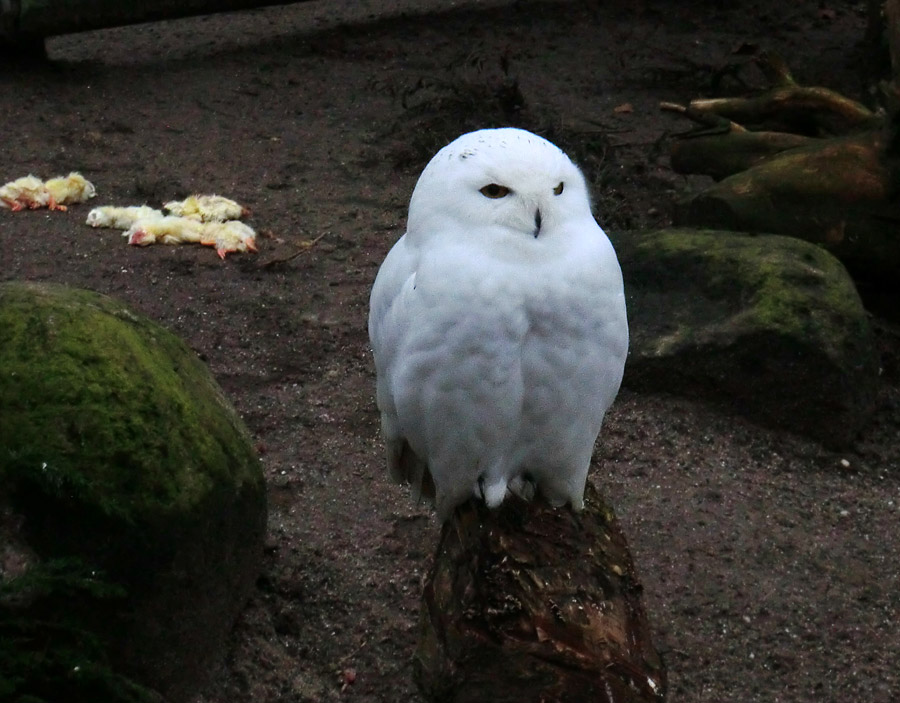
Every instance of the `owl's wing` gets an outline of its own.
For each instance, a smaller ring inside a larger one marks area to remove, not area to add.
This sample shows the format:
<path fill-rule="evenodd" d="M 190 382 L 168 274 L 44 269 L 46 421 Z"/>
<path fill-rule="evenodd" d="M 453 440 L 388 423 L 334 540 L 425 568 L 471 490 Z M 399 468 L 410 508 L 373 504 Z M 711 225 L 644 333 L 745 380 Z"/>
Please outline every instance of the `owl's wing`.
<path fill-rule="evenodd" d="M 415 247 L 402 237 L 385 259 L 371 291 L 369 328 L 377 372 L 377 397 L 387 449 L 387 463 L 394 480 L 410 482 L 415 494 L 433 492 L 439 517 L 444 520 L 452 509 L 478 490 L 492 504 L 499 504 L 506 491 L 507 478 L 504 471 L 524 400 L 519 346 L 528 326 L 524 307 L 517 301 L 520 296 L 508 289 L 530 285 L 526 277 L 510 276 L 509 267 L 473 247 L 463 231 L 447 229 L 442 242 L 430 241 L 428 247 Z"/>
<path fill-rule="evenodd" d="M 405 287 L 414 288 L 417 256 L 408 243 L 406 234 L 394 244 L 380 267 L 371 291 L 368 324 L 369 335 L 375 351 L 377 366 L 378 358 L 385 349 L 385 343 L 392 332 L 388 318 L 391 314 L 391 308 L 398 302 Z"/>
<path fill-rule="evenodd" d="M 396 355 L 408 330 L 411 314 L 410 296 L 415 286 L 417 256 L 403 235 L 390 251 L 379 270 L 371 293 L 368 329 L 376 366 L 377 382 L 377 404 L 381 414 L 382 430 L 386 445 L 386 459 L 390 476 L 396 483 L 410 483 L 416 501 L 421 497 L 434 501 L 434 486 L 425 461 L 414 452 L 402 434 L 392 386 Z"/>

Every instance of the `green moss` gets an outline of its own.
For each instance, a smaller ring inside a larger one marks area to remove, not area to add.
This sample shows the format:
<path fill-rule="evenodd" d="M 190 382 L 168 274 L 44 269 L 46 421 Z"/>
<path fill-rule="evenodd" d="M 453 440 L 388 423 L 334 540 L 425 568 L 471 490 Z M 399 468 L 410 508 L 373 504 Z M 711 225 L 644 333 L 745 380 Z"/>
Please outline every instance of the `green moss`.
<path fill-rule="evenodd" d="M 79 618 L 45 607 L 48 599 L 113 599 L 125 596 L 122 589 L 111 586 L 96 572 L 79 560 L 70 558 L 49 561 L 35 566 L 20 576 L 0 584 L 0 700 L 22 703 L 50 703 L 63 700 L 73 703 L 104 701 L 111 703 L 158 703 L 159 696 L 116 672 L 109 664 L 103 644 L 96 634 L 84 628 Z"/>
<path fill-rule="evenodd" d="M 722 324 L 743 329 L 766 329 L 796 338 L 816 338 L 831 346 L 828 353 L 835 353 L 848 335 L 847 325 L 854 327 L 850 334 L 866 335 L 864 309 L 850 278 L 841 263 L 824 249 L 797 239 L 772 235 L 762 236 L 710 230 L 670 229 L 641 235 L 637 247 L 684 281 L 689 281 L 706 295 L 722 304 Z M 680 325 L 669 341 L 692 338 L 695 332 L 688 326 Z"/>
<path fill-rule="evenodd" d="M 265 524 L 265 491 L 261 468 L 246 429 L 205 366 L 176 336 L 104 295 L 55 285 L 9 283 L 0 285 L 0 513 L 0 540 L 21 546 L 25 569 L 14 581 L 0 571 L 0 700 L 5 689 L 15 690 L 18 701 L 85 700 L 140 701 L 151 699 L 126 676 L 165 692 L 185 689 L 226 629 L 256 571 Z M 80 698 L 65 697 L 66 687 L 87 693 Z M 43 679 L 56 681 L 58 690 L 40 684 Z M 4 656 L 7 644 L 17 655 Z"/>
<path fill-rule="evenodd" d="M 788 335 L 821 339 L 830 354 L 836 353 L 838 341 L 834 332 L 839 332 L 841 338 L 852 332 L 847 325 L 857 326 L 866 319 L 862 304 L 843 266 L 830 254 L 812 245 L 790 239 L 793 249 L 783 249 L 777 254 L 761 251 L 751 265 L 744 264 L 747 280 L 756 291 L 750 310 L 753 325 L 782 331 Z"/>
<path fill-rule="evenodd" d="M 236 482 L 259 480 L 244 429 L 219 392 L 208 371 L 178 338 L 147 320 L 134 315 L 120 303 L 94 293 L 52 286 L 14 283 L 0 286 L 0 407 L 5 418 L 0 431 L 0 478 L 12 474 L 52 495 L 66 495 L 99 505 L 107 515 L 129 519 L 161 510 L 181 511 L 203 499 L 217 480 L 231 479 L 223 473 L 244 467 Z"/>

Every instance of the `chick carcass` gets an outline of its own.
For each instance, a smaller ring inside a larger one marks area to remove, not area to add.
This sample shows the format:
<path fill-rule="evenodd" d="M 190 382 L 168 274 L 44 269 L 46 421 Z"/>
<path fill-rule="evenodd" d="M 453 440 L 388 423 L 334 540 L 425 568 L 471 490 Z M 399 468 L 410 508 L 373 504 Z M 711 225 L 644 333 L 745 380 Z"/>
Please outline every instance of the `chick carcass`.
<path fill-rule="evenodd" d="M 88 214 L 86 224 L 96 228 L 100 227 L 122 229 L 128 229 L 136 222 L 140 220 L 161 219 L 164 215 L 162 211 L 148 206 L 147 205 L 122 207 L 112 206 L 104 206 L 92 209 Z"/>
<path fill-rule="evenodd" d="M 128 244 L 145 246 L 156 243 L 169 244 L 196 243 L 215 247 L 219 256 L 224 259 L 228 253 L 239 252 L 256 251 L 255 232 L 250 226 L 238 221 L 204 223 L 187 217 L 166 216 L 138 220 L 122 235 L 128 237 Z"/>
<path fill-rule="evenodd" d="M 0 206 L 14 211 L 18 211 L 26 208 L 33 209 L 44 207 L 49 203 L 49 194 L 42 180 L 32 175 L 29 175 L 7 183 L 0 188 Z"/>
<path fill-rule="evenodd" d="M 236 220 L 249 214 L 249 210 L 236 202 L 222 196 L 214 195 L 192 195 L 182 201 L 169 201 L 162 206 L 173 215 L 187 217 L 205 222 L 223 222 L 231 220 Z"/>
<path fill-rule="evenodd" d="M 68 176 L 51 179 L 45 182 L 32 175 L 17 179 L 0 187 L 0 206 L 15 211 L 46 207 L 57 210 L 66 210 L 68 204 L 83 202 L 96 195 L 95 187 L 80 174 L 72 171 Z"/>
<path fill-rule="evenodd" d="M 227 253 L 238 252 L 257 251 L 256 242 L 256 233 L 251 227 L 237 220 L 232 220 L 225 222 L 214 222 L 203 224 L 203 238 L 200 244 L 214 246 L 220 258 L 224 259 Z"/>
<path fill-rule="evenodd" d="M 156 243 L 175 245 L 185 243 L 201 243 L 203 223 L 187 218 L 171 216 L 138 219 L 123 234 L 131 245 L 146 246 Z"/>
<path fill-rule="evenodd" d="M 49 196 L 48 208 L 53 209 L 66 210 L 68 204 L 85 202 L 96 195 L 96 190 L 93 184 L 87 180 L 79 173 L 71 172 L 69 176 L 49 179 L 44 184 Z"/>

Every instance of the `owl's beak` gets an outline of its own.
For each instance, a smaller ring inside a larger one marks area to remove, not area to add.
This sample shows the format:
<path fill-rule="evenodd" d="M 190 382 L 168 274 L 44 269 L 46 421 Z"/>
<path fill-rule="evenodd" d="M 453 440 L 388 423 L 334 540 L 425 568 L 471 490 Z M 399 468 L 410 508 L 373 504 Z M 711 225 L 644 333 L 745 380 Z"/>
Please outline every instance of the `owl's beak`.
<path fill-rule="evenodd" d="M 533 235 L 536 239 L 540 233 L 541 226 L 542 222 L 542 216 L 539 208 L 535 215 L 535 229 Z"/>

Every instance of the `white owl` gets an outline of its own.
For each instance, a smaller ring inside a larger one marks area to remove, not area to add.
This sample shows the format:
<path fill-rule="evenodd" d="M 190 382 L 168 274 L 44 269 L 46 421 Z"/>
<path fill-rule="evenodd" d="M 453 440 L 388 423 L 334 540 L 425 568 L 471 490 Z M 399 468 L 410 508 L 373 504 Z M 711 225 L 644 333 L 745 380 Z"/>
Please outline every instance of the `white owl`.
<path fill-rule="evenodd" d="M 520 129 L 484 129 L 463 135 L 439 151 L 423 171 L 412 194 L 406 234 L 393 246 L 378 272 L 370 297 L 369 331 L 377 373 L 377 396 L 391 477 L 411 483 L 415 494 L 434 499 L 439 519 L 446 520 L 457 506 L 474 495 L 494 508 L 502 502 L 508 489 L 527 494 L 536 487 L 554 506 L 568 502 L 580 511 L 590 459 L 605 413 L 618 393 L 629 343 L 622 273 L 612 245 L 592 216 L 586 182 L 580 171 L 559 148 L 539 136 Z"/>

